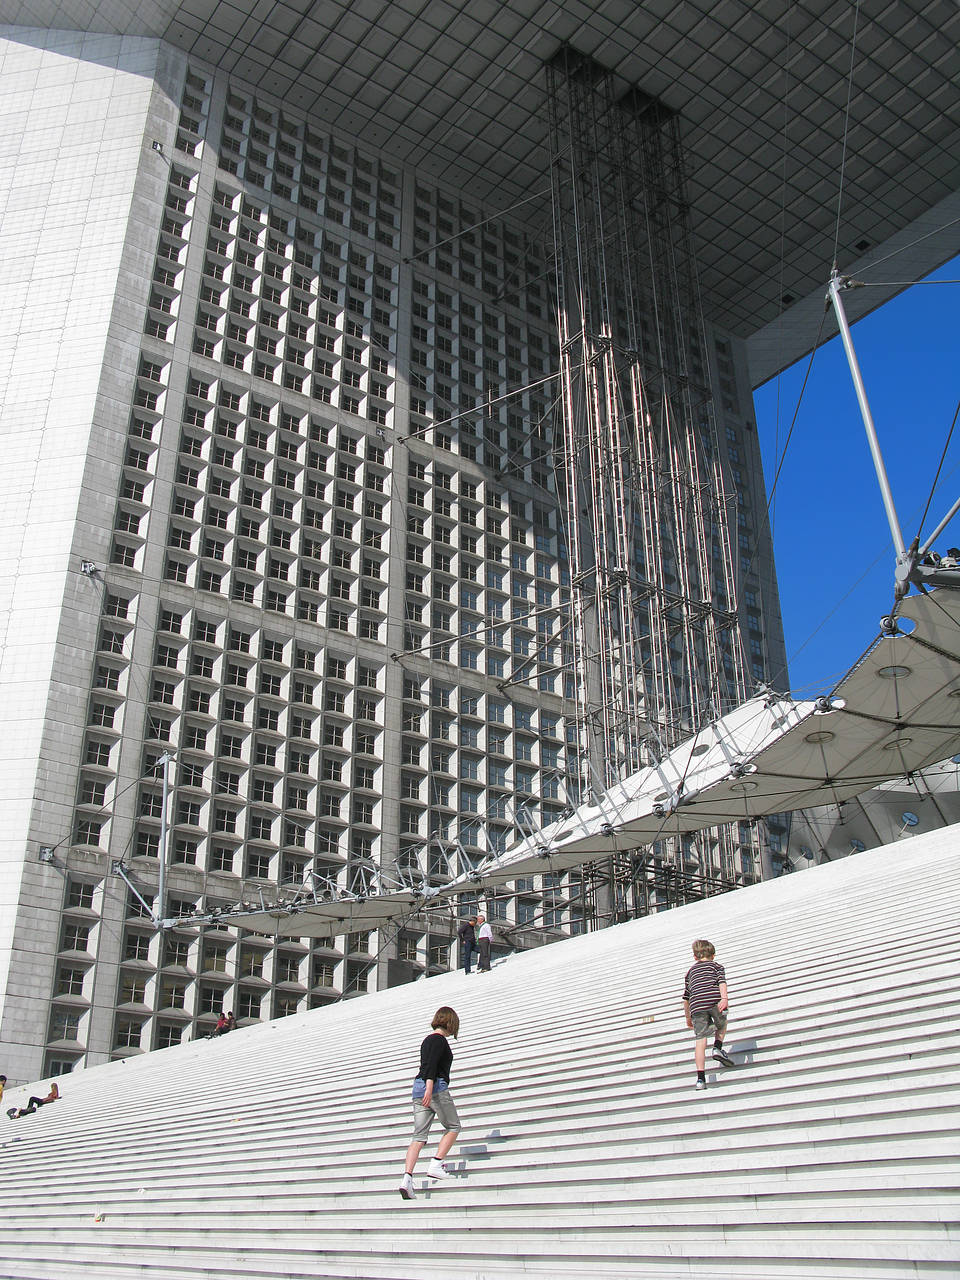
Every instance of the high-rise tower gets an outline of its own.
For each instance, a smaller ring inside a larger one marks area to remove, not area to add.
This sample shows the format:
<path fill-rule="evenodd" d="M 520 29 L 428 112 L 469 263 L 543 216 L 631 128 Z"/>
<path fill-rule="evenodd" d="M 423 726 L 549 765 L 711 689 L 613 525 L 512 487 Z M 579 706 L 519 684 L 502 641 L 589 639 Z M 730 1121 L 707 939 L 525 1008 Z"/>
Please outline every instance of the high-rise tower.
<path fill-rule="evenodd" d="M 450 920 L 417 918 L 401 929 L 316 942 L 209 926 L 158 930 L 150 917 L 216 909 L 316 875 L 352 887 L 376 873 L 436 882 L 567 806 L 756 681 L 783 678 L 783 648 L 746 358 L 746 335 L 775 314 L 785 283 L 764 278 L 762 305 L 746 319 L 730 232 L 713 227 L 727 174 L 708 201 L 699 153 L 700 243 L 707 242 L 708 316 L 700 315 L 682 175 L 686 138 L 659 69 L 624 61 L 609 33 L 642 20 L 630 47 L 660 49 L 668 26 L 639 6 L 628 17 L 601 1 L 584 20 L 584 44 L 621 79 L 554 55 L 575 33 L 563 13 L 523 2 L 485 19 L 440 0 L 422 12 L 358 0 L 335 17 L 278 1 L 242 20 L 150 0 L 132 10 L 5 0 L 2 53 L 3 459 L 0 483 L 4 791 L 0 883 L 0 1067 L 16 1080 L 203 1035 L 223 1006 L 246 1018 L 269 1018 L 449 965 Z M 647 909 L 682 897 L 687 872 L 703 886 L 758 874 L 758 833 L 748 824 L 720 843 L 664 849 L 648 884 L 620 866 L 613 910 Z M 589 874 L 568 884 L 537 876 L 485 904 L 503 926 L 577 930 L 597 910 Z M 719 19 L 706 4 L 700 20 L 676 38 L 678 59 Z M 689 93 L 687 108 L 704 134 L 703 94 Z M 161 904 L 159 850 L 166 826 L 168 858 Z"/>

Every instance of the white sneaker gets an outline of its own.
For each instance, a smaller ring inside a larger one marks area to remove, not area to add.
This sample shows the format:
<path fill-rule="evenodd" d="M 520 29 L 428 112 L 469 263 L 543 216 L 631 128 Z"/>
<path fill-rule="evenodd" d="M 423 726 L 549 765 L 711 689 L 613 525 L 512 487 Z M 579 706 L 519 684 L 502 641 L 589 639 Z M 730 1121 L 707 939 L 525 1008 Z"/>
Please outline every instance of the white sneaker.
<path fill-rule="evenodd" d="M 399 1189 L 401 1197 L 406 1200 L 416 1199 L 412 1174 L 404 1173 Z"/>
<path fill-rule="evenodd" d="M 451 1176 L 449 1168 L 443 1162 L 436 1158 L 432 1158 L 427 1171 L 428 1176 L 435 1180 L 447 1178 Z"/>
<path fill-rule="evenodd" d="M 696 1090 L 698 1091 L 705 1090 L 707 1087 L 706 1081 L 698 1079 L 696 1083 Z"/>

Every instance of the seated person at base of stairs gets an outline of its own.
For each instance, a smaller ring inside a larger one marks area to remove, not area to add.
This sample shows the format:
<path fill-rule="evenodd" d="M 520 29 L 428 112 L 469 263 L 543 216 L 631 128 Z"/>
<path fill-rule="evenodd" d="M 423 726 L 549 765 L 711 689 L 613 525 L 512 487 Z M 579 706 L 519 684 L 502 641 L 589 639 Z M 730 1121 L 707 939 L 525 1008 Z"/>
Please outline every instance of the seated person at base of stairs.
<path fill-rule="evenodd" d="M 60 1096 L 57 1082 L 51 1082 L 50 1091 L 46 1097 L 42 1098 L 31 1096 L 28 1100 L 27 1106 L 19 1109 L 14 1107 L 7 1110 L 7 1114 L 10 1119 L 19 1118 L 25 1115 L 34 1113 L 38 1108 L 54 1101 L 59 1100 Z"/>

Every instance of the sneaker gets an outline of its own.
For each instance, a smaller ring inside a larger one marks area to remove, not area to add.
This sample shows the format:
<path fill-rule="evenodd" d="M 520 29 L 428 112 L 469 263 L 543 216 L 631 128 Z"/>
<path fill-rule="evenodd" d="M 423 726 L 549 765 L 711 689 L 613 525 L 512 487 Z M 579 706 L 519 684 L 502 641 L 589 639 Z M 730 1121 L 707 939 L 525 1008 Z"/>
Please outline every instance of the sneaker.
<path fill-rule="evenodd" d="M 440 1160 L 433 1158 L 431 1161 L 427 1171 L 428 1176 L 435 1180 L 447 1178 L 451 1176 L 450 1169 Z"/>
<path fill-rule="evenodd" d="M 12 1119 L 17 1117 L 17 1107 L 11 1107 L 6 1112 L 7 1116 Z"/>
<path fill-rule="evenodd" d="M 406 1200 L 411 1200 L 415 1198 L 414 1184 L 412 1175 L 405 1173 L 399 1187 L 399 1192 L 402 1198 Z"/>
<path fill-rule="evenodd" d="M 698 1091 L 705 1090 L 707 1087 L 706 1081 L 698 1079 L 696 1083 L 696 1090 Z"/>
<path fill-rule="evenodd" d="M 712 1055 L 713 1059 L 719 1062 L 726 1067 L 731 1067 L 736 1064 L 730 1054 L 720 1046 L 716 1046 L 713 1050 Z"/>

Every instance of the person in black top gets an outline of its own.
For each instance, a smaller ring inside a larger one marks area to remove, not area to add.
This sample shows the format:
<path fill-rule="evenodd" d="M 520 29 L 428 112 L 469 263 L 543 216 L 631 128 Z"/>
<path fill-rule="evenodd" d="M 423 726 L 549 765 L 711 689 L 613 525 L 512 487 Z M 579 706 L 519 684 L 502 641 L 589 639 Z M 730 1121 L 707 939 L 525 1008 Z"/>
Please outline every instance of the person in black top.
<path fill-rule="evenodd" d="M 471 956 L 477 948 L 476 931 L 476 917 L 469 917 L 459 925 L 457 933 L 462 946 L 463 964 L 464 972 L 468 974 L 471 972 Z"/>
<path fill-rule="evenodd" d="M 453 1055 L 448 1041 L 449 1037 L 457 1038 L 460 1018 L 452 1008 L 443 1005 L 435 1014 L 431 1023 L 432 1031 L 421 1043 L 419 1070 L 413 1084 L 412 1096 L 414 1117 L 413 1136 L 406 1155 L 405 1170 L 399 1189 L 402 1199 L 414 1199 L 413 1172 L 420 1154 L 427 1140 L 434 1117 L 438 1117 L 444 1129 L 437 1151 L 428 1168 L 428 1176 L 434 1179 L 450 1177 L 450 1169 L 442 1162 L 456 1140 L 461 1127 L 458 1114 L 449 1091 L 449 1082 Z"/>

